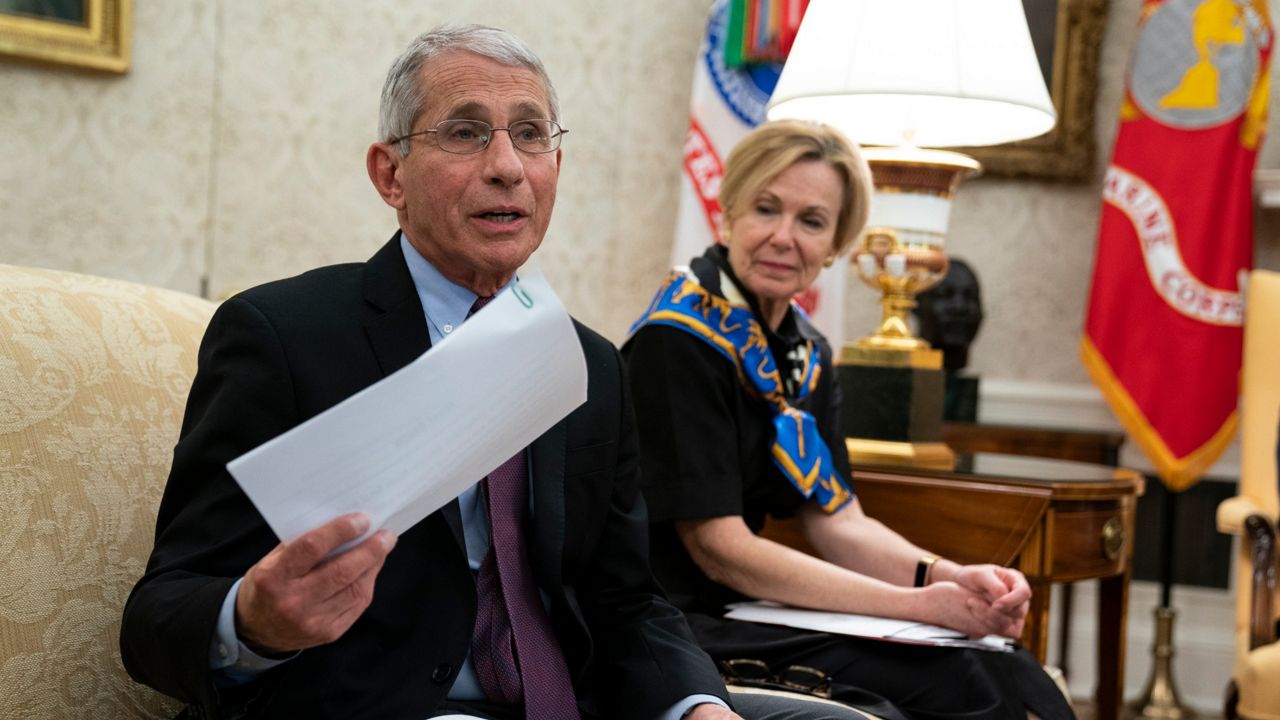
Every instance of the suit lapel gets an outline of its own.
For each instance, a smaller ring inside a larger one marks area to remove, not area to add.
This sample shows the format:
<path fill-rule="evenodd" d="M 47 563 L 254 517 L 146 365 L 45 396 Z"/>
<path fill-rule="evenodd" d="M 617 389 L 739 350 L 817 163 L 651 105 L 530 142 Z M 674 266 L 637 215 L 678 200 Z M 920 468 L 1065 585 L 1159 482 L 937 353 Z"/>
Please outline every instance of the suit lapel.
<path fill-rule="evenodd" d="M 564 477 L 567 434 L 565 421 L 562 420 L 533 442 L 530 457 L 532 480 L 534 523 L 532 562 L 541 588 L 562 588 L 562 559 L 565 531 Z"/>
<path fill-rule="evenodd" d="M 400 247 L 398 233 L 366 263 L 363 284 L 364 299 L 373 310 L 365 324 L 366 333 L 384 376 L 388 375 L 400 369 L 429 349 L 430 340 L 423 310 Z"/>
<path fill-rule="evenodd" d="M 424 313 L 401 249 L 398 232 L 366 263 L 363 288 L 365 301 L 373 308 L 365 324 L 366 334 L 384 377 L 401 369 L 427 351 L 431 344 Z M 458 503 L 454 499 L 440 510 L 462 550 L 465 554 L 465 543 Z"/>

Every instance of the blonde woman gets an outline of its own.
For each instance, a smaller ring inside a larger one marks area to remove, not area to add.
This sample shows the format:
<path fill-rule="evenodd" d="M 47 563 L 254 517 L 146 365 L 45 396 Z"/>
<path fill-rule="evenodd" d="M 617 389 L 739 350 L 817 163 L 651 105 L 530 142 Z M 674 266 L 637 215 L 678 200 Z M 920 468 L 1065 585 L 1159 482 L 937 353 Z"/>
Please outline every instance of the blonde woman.
<path fill-rule="evenodd" d="M 871 185 L 868 168 L 855 147 L 836 130 L 817 124 L 787 121 L 766 124 L 745 137 L 729 155 L 720 191 L 724 230 L 721 240 L 667 278 L 624 347 L 641 435 L 641 465 L 650 517 L 653 568 L 674 602 L 686 612 L 698 641 L 717 661 L 758 660 L 772 673 L 817 671 L 832 678 L 835 697 L 887 718 L 1025 718 L 1030 710 L 1050 720 L 1074 717 L 1064 697 L 1026 650 L 1008 653 L 893 644 L 723 619 L 724 604 L 751 598 L 796 606 L 915 620 L 959 629 L 971 635 L 1020 636 L 1032 591 L 1020 572 L 992 565 L 963 566 L 930 554 L 863 513 L 854 492 L 839 422 L 841 399 L 831 366 L 832 349 L 790 300 L 813 283 L 822 267 L 846 250 L 866 223 Z M 766 516 L 798 516 L 806 536 L 822 557 L 806 555 L 758 536 Z"/>

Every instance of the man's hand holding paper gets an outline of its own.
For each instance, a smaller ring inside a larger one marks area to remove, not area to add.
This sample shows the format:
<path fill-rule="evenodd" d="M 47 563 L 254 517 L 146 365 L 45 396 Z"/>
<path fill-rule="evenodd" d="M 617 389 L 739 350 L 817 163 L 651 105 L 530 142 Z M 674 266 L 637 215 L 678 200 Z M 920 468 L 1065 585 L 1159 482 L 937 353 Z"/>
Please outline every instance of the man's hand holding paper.
<path fill-rule="evenodd" d="M 410 365 L 228 464 L 228 469 L 277 535 L 286 543 L 348 512 L 363 512 L 371 519 L 369 532 L 383 527 L 398 535 L 459 495 L 586 401 L 586 366 L 572 321 L 541 274 L 529 274 L 496 297 L 485 309 Z"/>
<path fill-rule="evenodd" d="M 535 273 L 511 287 L 457 331 L 401 371 L 228 464 L 228 468 L 283 542 L 249 570 L 236 598 L 236 629 L 248 647 L 271 655 L 329 643 L 341 636 L 370 604 L 377 575 L 399 534 L 448 502 L 579 406 L 586 396 L 586 368 L 570 318 L 543 277 Z M 430 404 L 415 401 L 430 396 Z"/>
<path fill-rule="evenodd" d="M 397 539 L 390 531 L 381 530 L 343 553 L 329 557 L 333 550 L 364 535 L 369 529 L 369 519 L 360 513 L 340 517 L 287 543 L 280 544 L 247 572 L 236 599 L 236 626 L 241 640 L 255 652 L 265 655 L 301 650 L 332 642 L 345 633 L 371 602 L 377 575 Z"/>

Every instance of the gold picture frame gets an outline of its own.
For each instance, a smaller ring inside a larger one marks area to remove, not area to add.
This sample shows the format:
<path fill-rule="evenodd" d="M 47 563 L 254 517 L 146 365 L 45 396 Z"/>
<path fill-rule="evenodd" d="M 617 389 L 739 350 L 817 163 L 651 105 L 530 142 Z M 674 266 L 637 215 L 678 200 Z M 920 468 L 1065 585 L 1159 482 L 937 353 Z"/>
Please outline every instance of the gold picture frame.
<path fill-rule="evenodd" d="M 1094 135 L 1094 113 L 1100 52 L 1109 0 L 1055 0 L 1023 0 L 1034 38 L 1037 25 L 1037 13 L 1054 12 L 1052 27 L 1052 49 L 1037 45 L 1037 53 L 1051 57 L 1051 67 L 1045 69 L 1050 92 L 1058 117 L 1057 125 L 1048 133 L 1032 139 L 1001 145 L 961 149 L 982 163 L 985 174 L 1076 181 L 1088 180 L 1093 174 L 1096 149 Z"/>
<path fill-rule="evenodd" d="M 57 8 L 55 3 L 13 2 L 0 2 L 0 54 L 23 59 L 117 73 L 127 73 L 130 61 L 133 0 L 83 0 L 83 10 L 76 3 L 74 17 L 60 17 L 53 9 L 19 12 L 12 8 Z"/>

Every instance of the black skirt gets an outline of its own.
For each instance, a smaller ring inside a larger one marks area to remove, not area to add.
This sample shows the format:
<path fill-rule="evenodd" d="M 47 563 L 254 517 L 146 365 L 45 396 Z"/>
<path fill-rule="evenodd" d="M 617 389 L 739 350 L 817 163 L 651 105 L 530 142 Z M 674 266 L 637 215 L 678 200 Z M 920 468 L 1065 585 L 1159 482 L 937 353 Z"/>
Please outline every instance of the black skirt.
<path fill-rule="evenodd" d="M 885 642 L 720 618 L 691 612 L 687 617 L 698 643 L 719 664 L 731 660 L 760 660 L 776 673 L 794 665 L 817 669 L 831 677 L 832 698 L 888 720 L 923 720 L 968 718 L 988 720 L 1026 720 L 1028 710 L 1045 720 L 1073 720 L 1075 715 L 1060 689 L 1027 651 L 1021 647 L 1012 653 Z"/>

